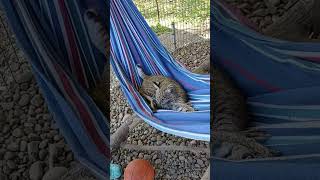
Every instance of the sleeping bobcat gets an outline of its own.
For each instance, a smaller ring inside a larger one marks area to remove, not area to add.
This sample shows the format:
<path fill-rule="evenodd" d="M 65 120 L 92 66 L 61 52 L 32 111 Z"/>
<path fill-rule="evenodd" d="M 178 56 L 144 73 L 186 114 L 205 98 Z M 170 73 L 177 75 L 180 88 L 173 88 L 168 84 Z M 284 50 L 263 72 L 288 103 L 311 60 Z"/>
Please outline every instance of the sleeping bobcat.
<path fill-rule="evenodd" d="M 231 159 L 234 160 L 238 160 L 250 158 L 257 158 L 272 157 L 278 155 L 279 153 L 264 146 L 258 143 L 257 140 L 263 140 L 267 139 L 267 135 L 263 132 L 254 129 L 245 131 L 248 128 L 249 122 L 246 105 L 246 100 L 241 91 L 236 86 L 230 78 L 216 67 L 213 67 L 213 77 L 211 82 L 213 85 L 213 111 L 214 117 L 211 121 L 211 152 L 214 157 Z M 210 74 L 210 61 L 204 61 L 198 68 L 193 71 L 194 73 L 203 74 Z"/>
<path fill-rule="evenodd" d="M 193 107 L 191 105 L 188 101 L 187 95 L 185 91 L 182 86 L 172 79 L 161 75 L 155 75 L 149 76 L 144 73 L 140 66 L 137 66 L 138 71 L 139 75 L 143 80 L 141 87 L 139 88 L 139 92 L 150 104 L 151 109 L 155 112 L 158 108 L 170 110 L 187 112 L 194 111 Z"/>
<path fill-rule="evenodd" d="M 249 117 L 247 113 L 246 103 L 246 99 L 230 78 L 216 67 L 213 67 L 214 73 L 212 80 L 213 85 L 213 111 L 214 117 L 211 121 L 211 152 L 213 156 L 223 158 L 237 160 L 251 158 L 260 158 L 271 157 L 279 155 L 278 152 L 270 149 L 257 142 L 257 140 L 265 140 L 269 137 L 263 132 L 255 129 L 247 130 L 249 123 Z"/>

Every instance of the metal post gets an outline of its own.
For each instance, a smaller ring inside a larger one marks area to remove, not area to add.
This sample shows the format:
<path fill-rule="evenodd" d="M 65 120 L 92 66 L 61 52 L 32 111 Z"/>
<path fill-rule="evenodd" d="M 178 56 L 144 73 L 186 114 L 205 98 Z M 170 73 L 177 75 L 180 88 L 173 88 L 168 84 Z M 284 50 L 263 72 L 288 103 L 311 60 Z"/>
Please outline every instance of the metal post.
<path fill-rule="evenodd" d="M 176 23 L 172 22 L 172 26 L 173 34 L 172 32 L 173 38 L 174 49 L 176 50 L 177 46 L 176 37 L 176 33 L 175 24 Z"/>

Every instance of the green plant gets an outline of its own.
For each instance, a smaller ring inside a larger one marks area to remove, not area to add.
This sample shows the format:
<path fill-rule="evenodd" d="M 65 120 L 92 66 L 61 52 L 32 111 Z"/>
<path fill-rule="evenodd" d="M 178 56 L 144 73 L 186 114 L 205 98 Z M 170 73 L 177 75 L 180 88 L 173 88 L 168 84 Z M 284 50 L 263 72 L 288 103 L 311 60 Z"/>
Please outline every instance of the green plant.
<path fill-rule="evenodd" d="M 161 24 L 158 23 L 157 25 L 153 26 L 151 26 L 151 27 L 154 33 L 155 32 L 159 37 L 159 35 L 172 32 L 172 29 L 169 28 L 161 25 Z"/>
<path fill-rule="evenodd" d="M 150 24 L 155 25 L 159 22 L 158 17 L 163 21 L 170 22 L 184 22 L 196 25 L 200 24 L 207 20 L 210 16 L 210 0 L 135 0 L 135 4 L 136 4 L 139 10 Z M 158 4 L 158 9 L 157 7 Z"/>

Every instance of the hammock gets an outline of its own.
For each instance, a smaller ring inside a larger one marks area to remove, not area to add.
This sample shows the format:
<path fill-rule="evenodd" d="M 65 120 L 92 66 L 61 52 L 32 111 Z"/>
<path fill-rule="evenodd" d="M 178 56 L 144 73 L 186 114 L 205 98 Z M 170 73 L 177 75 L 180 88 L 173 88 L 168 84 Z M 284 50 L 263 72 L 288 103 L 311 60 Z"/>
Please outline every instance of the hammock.
<path fill-rule="evenodd" d="M 278 179 L 308 179 L 309 176 L 315 179 L 320 179 L 320 174 L 317 170 L 320 166 L 318 162 L 320 157 L 320 96 L 319 92 L 320 88 L 320 43 L 297 43 L 279 40 L 263 36 L 249 27 L 255 27 L 248 20 L 238 14 L 222 0 L 213 0 L 211 5 L 212 11 L 211 30 L 214 41 L 212 42 L 213 52 L 211 56 L 215 65 L 222 68 L 231 75 L 248 97 L 248 102 L 251 111 L 255 118 L 254 126 L 266 131 L 272 136 L 266 143 L 266 145 L 281 152 L 282 156 L 273 160 L 255 160 L 238 162 L 234 162 L 218 159 L 213 159 L 212 179 L 226 179 L 230 180 L 239 179 L 257 179 L 261 180 Z"/>
<path fill-rule="evenodd" d="M 189 72 L 187 69 L 173 59 L 167 51 L 161 44 L 156 35 L 148 25 L 131 0 L 112 0 L 110 5 L 111 7 L 111 30 L 110 34 L 111 40 L 111 65 L 120 83 L 123 92 L 134 111 L 146 122 L 152 126 L 164 132 L 188 138 L 209 141 L 210 137 L 210 79 L 209 75 L 200 75 Z M 180 83 L 187 92 L 193 105 L 198 111 L 194 112 L 177 112 L 160 110 L 154 114 L 136 89 L 142 84 L 136 67 L 139 63 L 146 74 L 160 74 L 171 77 Z"/>
<path fill-rule="evenodd" d="M 109 7 L 109 1 L 75 0 L 57 0 L 53 1 L 35 0 L 29 1 L 12 0 L 8 1 L 1 1 L 1 4 L 6 13 L 10 25 L 15 34 L 17 41 L 21 48 L 27 56 L 38 84 L 47 103 L 48 107 L 65 139 L 79 161 L 88 167 L 101 179 L 109 179 L 109 162 L 110 158 L 109 145 L 109 128 L 106 122 L 105 116 L 99 111 L 95 104 L 87 94 L 85 89 L 95 86 L 96 80 L 100 79 L 100 76 L 107 61 L 104 55 L 99 52 L 91 43 L 87 30 L 84 25 L 83 17 L 85 10 L 90 8 L 98 10 L 105 21 L 107 25 L 109 15 L 107 14 Z"/>
<path fill-rule="evenodd" d="M 108 25 L 109 0 L 93 1 L 89 0 L 21 1 L 13 0 L 0 2 L 6 13 L 11 27 L 21 48 L 27 56 L 38 84 L 47 103 L 48 107 L 65 139 L 79 161 L 88 167 L 101 179 L 109 179 L 109 164 L 110 160 L 109 143 L 109 129 L 106 118 L 87 94 L 86 89 L 94 87 L 101 74 L 106 63 L 105 57 L 92 44 L 83 20 L 85 9 L 97 9 Z M 124 92 L 133 108 L 146 122 L 163 131 L 185 137 L 209 141 L 209 103 L 209 76 L 197 75 L 189 72 L 174 60 L 162 46 L 141 16 L 132 2 L 114 0 L 111 4 L 111 33 L 112 49 L 111 64 L 122 86 Z M 192 113 L 180 113 L 169 111 L 162 111 L 153 114 L 136 90 L 141 81 L 138 77 L 134 68 L 136 63 L 141 64 L 146 72 L 152 74 L 163 74 L 174 78 L 181 83 L 188 92 L 193 104 L 199 111 Z"/>

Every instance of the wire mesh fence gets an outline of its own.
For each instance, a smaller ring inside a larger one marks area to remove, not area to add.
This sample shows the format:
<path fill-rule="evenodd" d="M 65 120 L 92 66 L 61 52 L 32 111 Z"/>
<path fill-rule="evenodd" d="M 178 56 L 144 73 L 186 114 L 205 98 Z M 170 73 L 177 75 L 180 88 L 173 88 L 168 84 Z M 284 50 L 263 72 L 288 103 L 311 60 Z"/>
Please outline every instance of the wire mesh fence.
<path fill-rule="evenodd" d="M 162 42 L 166 47 L 171 52 L 178 48 L 182 47 L 190 43 L 201 41 L 205 40 L 210 38 L 210 0 L 134 0 L 134 2 L 146 20 L 153 30 L 158 36 Z"/>

